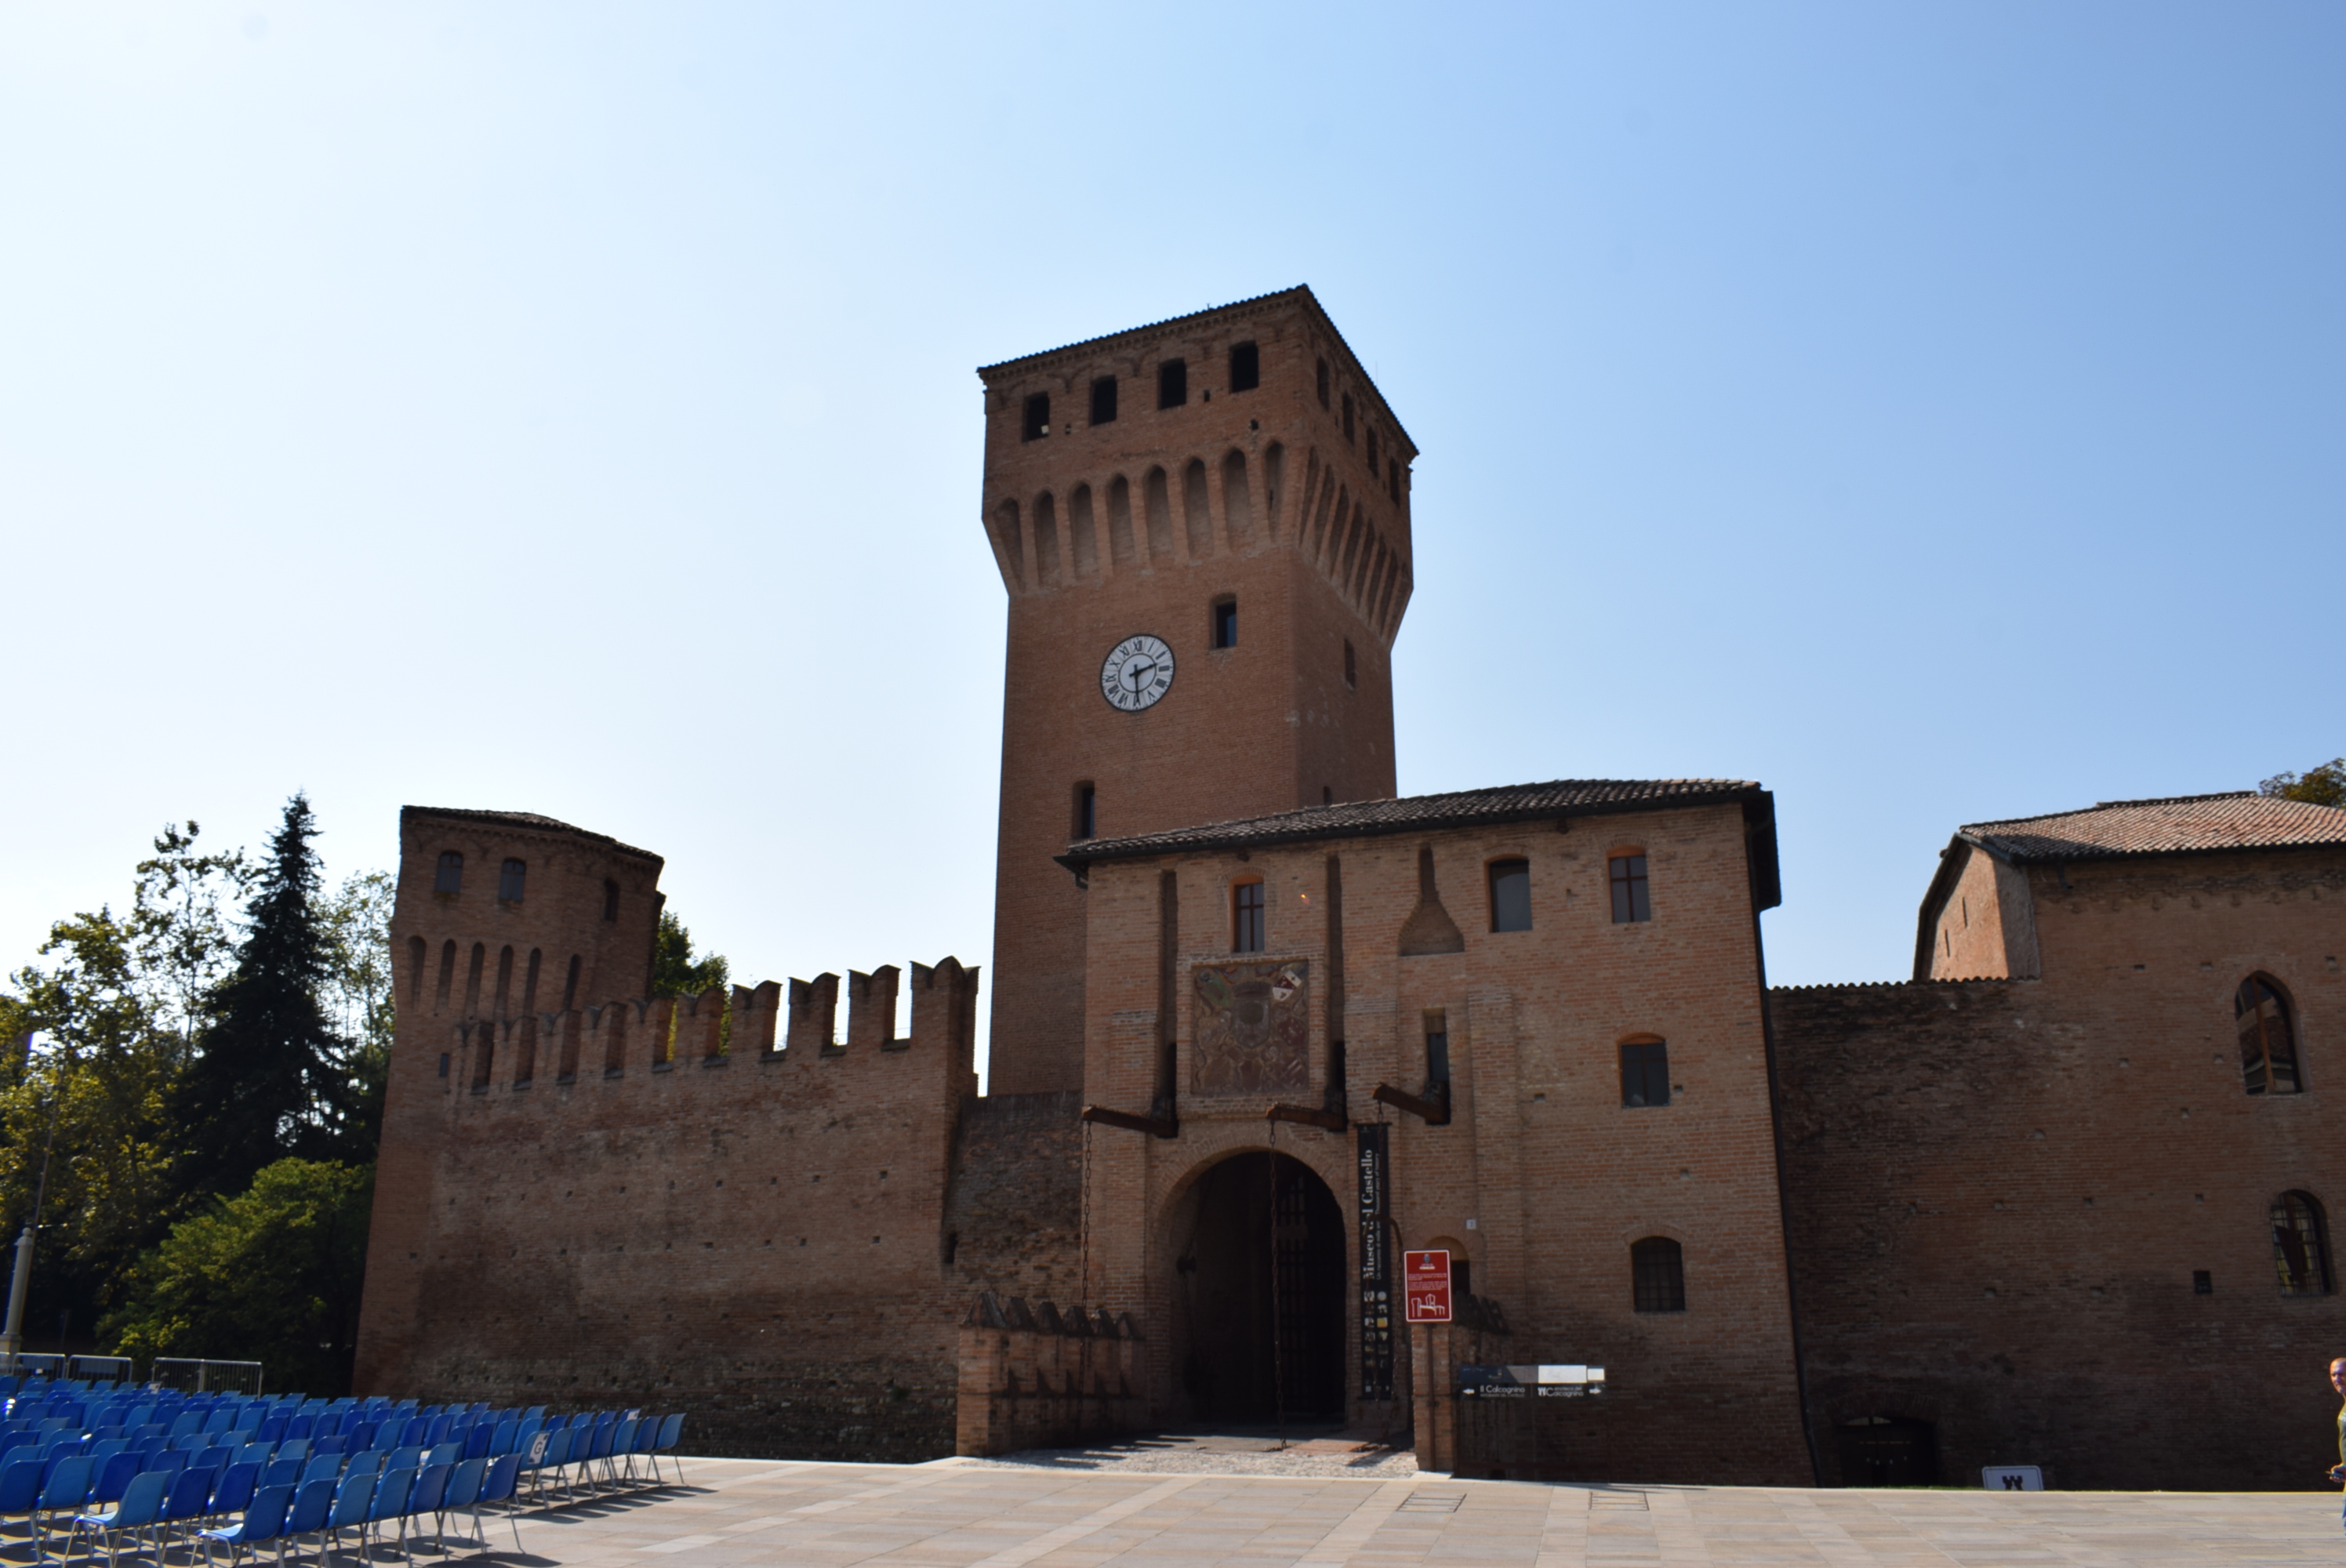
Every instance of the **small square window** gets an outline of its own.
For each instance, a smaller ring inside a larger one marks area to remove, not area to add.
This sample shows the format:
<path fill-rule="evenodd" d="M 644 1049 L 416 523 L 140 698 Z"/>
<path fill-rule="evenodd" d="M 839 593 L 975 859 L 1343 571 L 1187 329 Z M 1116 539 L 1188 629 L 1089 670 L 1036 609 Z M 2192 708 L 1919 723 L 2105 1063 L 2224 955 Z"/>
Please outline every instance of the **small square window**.
<path fill-rule="evenodd" d="M 1238 631 L 1238 612 L 1234 598 L 1215 602 L 1212 607 L 1210 646 L 1217 649 L 1230 648 L 1236 647 Z"/>
<path fill-rule="evenodd" d="M 1022 423 L 1022 440 L 1028 441 L 1047 437 L 1050 431 L 1050 400 L 1046 393 L 1036 393 L 1026 397 Z"/>
<path fill-rule="evenodd" d="M 1253 341 L 1236 344 L 1230 348 L 1229 357 L 1229 386 L 1232 392 L 1257 389 L 1260 384 L 1260 359 L 1258 346 Z"/>
<path fill-rule="evenodd" d="M 1612 920 L 1614 923 L 1644 922 L 1651 920 L 1646 855 L 1641 852 L 1609 857 Z"/>
<path fill-rule="evenodd" d="M 2194 1293 L 2199 1295 L 2210 1295 L 2214 1293 L 2212 1279 L 2212 1272 L 2208 1270 L 2194 1270 L 2193 1275 L 2193 1286 Z"/>
<path fill-rule="evenodd" d="M 1528 860 L 1508 859 L 1493 861 L 1488 868 L 1491 924 L 1489 929 L 1495 932 L 1529 931 L 1533 928 Z"/>
<path fill-rule="evenodd" d="M 1176 359 L 1162 361 L 1158 370 L 1158 408 L 1164 410 L 1185 405 L 1188 400 L 1188 389 L 1186 360 Z"/>

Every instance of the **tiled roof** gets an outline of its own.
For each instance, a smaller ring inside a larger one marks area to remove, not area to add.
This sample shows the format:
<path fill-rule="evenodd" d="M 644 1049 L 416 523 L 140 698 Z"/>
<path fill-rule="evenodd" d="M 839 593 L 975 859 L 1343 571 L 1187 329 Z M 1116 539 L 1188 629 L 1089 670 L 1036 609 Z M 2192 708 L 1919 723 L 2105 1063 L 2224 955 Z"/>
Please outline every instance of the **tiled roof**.
<path fill-rule="evenodd" d="M 418 806 L 403 806 L 403 820 L 412 814 L 470 821 L 540 831 L 556 831 L 599 842 L 664 864 L 663 857 L 625 843 L 611 837 L 536 813 Z"/>
<path fill-rule="evenodd" d="M 2100 803 L 2091 809 L 2037 817 L 1964 825 L 1961 836 L 2011 861 L 2053 861 L 2157 854 L 2346 845 L 2346 809 L 2243 792 Z"/>
<path fill-rule="evenodd" d="M 1077 872 L 1100 860 L 1445 829 L 1744 801 L 1768 802 L 1767 793 L 1755 782 L 1716 779 L 1563 780 L 1405 798 L 1348 802 L 1247 820 L 1207 824 L 1131 837 L 1078 841 L 1057 860 Z"/>

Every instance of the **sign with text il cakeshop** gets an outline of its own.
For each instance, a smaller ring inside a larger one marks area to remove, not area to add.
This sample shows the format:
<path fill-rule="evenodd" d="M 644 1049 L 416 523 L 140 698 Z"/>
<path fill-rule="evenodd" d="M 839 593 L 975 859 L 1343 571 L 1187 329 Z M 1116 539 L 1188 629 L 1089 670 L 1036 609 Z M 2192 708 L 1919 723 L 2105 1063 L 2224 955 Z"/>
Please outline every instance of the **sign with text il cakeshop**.
<path fill-rule="evenodd" d="M 1450 1255 L 1447 1249 L 1403 1252 L 1403 1282 L 1405 1296 L 1405 1322 L 1451 1322 L 1453 1315 Z"/>

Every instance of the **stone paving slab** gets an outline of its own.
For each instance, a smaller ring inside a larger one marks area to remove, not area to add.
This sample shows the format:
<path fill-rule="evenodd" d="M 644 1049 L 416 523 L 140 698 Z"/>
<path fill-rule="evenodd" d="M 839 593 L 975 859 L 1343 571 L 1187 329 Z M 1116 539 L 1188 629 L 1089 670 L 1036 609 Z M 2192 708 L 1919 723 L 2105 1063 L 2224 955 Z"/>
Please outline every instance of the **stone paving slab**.
<path fill-rule="evenodd" d="M 505 1519 L 485 1520 L 485 1551 L 452 1540 L 445 1558 L 423 1540 L 414 1558 L 589 1568 L 789 1564 L 797 1568 L 2189 1568 L 2198 1564 L 2339 1563 L 2346 1555 L 2337 1493 L 2035 1493 L 1557 1485 L 1463 1481 L 1430 1474 L 1387 1479 L 1068 1471 L 952 1461 L 907 1467 L 688 1458 L 681 1482 L 522 1510 L 519 1553 Z"/>

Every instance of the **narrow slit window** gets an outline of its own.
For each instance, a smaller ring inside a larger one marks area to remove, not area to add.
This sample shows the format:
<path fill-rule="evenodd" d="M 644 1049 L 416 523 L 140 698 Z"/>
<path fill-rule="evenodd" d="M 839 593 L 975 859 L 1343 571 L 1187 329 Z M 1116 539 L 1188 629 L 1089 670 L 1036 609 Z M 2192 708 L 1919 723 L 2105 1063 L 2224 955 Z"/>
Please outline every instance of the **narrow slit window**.
<path fill-rule="evenodd" d="M 1425 1083 L 1424 1098 L 1445 1105 L 1449 1103 L 1452 1077 L 1445 1009 L 1426 1011 L 1423 1018 L 1424 1044 Z"/>
<path fill-rule="evenodd" d="M 1086 840 L 1096 837 L 1096 793 L 1095 785 L 1087 781 L 1076 786 L 1074 805 L 1073 837 L 1078 840 Z"/>
<path fill-rule="evenodd" d="M 1315 365 L 1315 383 L 1317 401 L 1323 409 L 1331 405 L 1331 371 L 1327 361 L 1322 358 L 1317 360 Z"/>
<path fill-rule="evenodd" d="M 427 962 L 428 950 L 423 938 L 413 935 L 408 942 L 409 967 L 409 1000 L 412 1004 L 420 1002 Z"/>
<path fill-rule="evenodd" d="M 1158 372 L 1158 409 L 1165 410 L 1185 405 L 1188 401 L 1187 361 L 1176 359 L 1160 362 Z"/>
<path fill-rule="evenodd" d="M 434 887 L 435 893 L 454 894 L 461 891 L 464 860 L 464 857 L 460 851 L 443 851 L 438 859 Z"/>
<path fill-rule="evenodd" d="M 616 922 L 618 917 L 620 888 L 616 881 L 607 879 L 604 884 L 605 900 L 602 919 L 607 922 Z"/>
<path fill-rule="evenodd" d="M 1641 850 L 1611 856 L 1608 862 L 1611 899 L 1612 922 L 1617 923 L 1644 922 L 1651 920 L 1647 857 Z"/>
<path fill-rule="evenodd" d="M 1095 379 L 1090 385 L 1090 423 L 1098 425 L 1115 422 L 1117 416 L 1117 381 L 1113 375 Z"/>
<path fill-rule="evenodd" d="M 1488 866 L 1490 930 L 1494 932 L 1519 932 L 1532 930 L 1529 863 L 1525 858 L 1494 860 Z"/>
<path fill-rule="evenodd" d="M 1050 400 L 1046 393 L 1030 394 L 1025 401 L 1021 428 L 1023 441 L 1029 441 L 1047 437 L 1050 428 Z"/>
<path fill-rule="evenodd" d="M 1656 1036 L 1645 1035 L 1631 1037 L 1619 1044 L 1621 1102 L 1626 1108 L 1667 1107 L 1671 1097 L 1666 1042 Z"/>
<path fill-rule="evenodd" d="M 517 902 L 523 901 L 525 880 L 525 862 L 519 859 L 507 858 L 503 861 L 500 871 L 498 897 L 501 902 Z"/>
<path fill-rule="evenodd" d="M 1238 636 L 1238 612 L 1234 597 L 1215 601 L 1211 612 L 1211 647 L 1218 649 L 1235 647 Z"/>
<path fill-rule="evenodd" d="M 2286 1295 L 2328 1295 L 2334 1289 L 2324 1219 L 2319 1202 L 2310 1193 L 2293 1191 L 2282 1194 L 2271 1206 L 2270 1217 L 2280 1288 Z"/>
<path fill-rule="evenodd" d="M 1355 408 L 1353 400 L 1350 394 L 1346 394 L 1341 398 L 1341 408 L 1342 435 L 1349 442 L 1355 440 Z"/>
<path fill-rule="evenodd" d="M 1266 939 L 1265 901 L 1265 884 L 1258 879 L 1238 883 L 1233 887 L 1233 950 L 1241 952 L 1257 952 L 1264 951 Z"/>
<path fill-rule="evenodd" d="M 2293 1024 L 2288 1003 L 2278 985 L 2265 975 L 2252 975 L 2242 983 L 2236 994 L 2236 1019 L 2245 1090 L 2249 1095 L 2294 1094 L 2301 1088 L 2295 1049 Z"/>
<path fill-rule="evenodd" d="M 1367 431 L 1365 437 L 1365 448 L 1367 465 L 1372 478 L 1381 473 L 1379 438 L 1377 431 L 1372 427 Z"/>
<path fill-rule="evenodd" d="M 1260 357 L 1257 342 L 1247 341 L 1233 345 L 1229 351 L 1229 387 L 1232 392 L 1254 390 L 1260 386 Z"/>
<path fill-rule="evenodd" d="M 1648 1237 L 1632 1244 L 1633 1308 L 1639 1313 L 1674 1313 L 1687 1310 L 1681 1244 L 1666 1237 Z"/>
<path fill-rule="evenodd" d="M 1343 677 L 1348 689 L 1357 689 L 1357 659 L 1355 647 L 1348 638 L 1343 641 Z"/>

